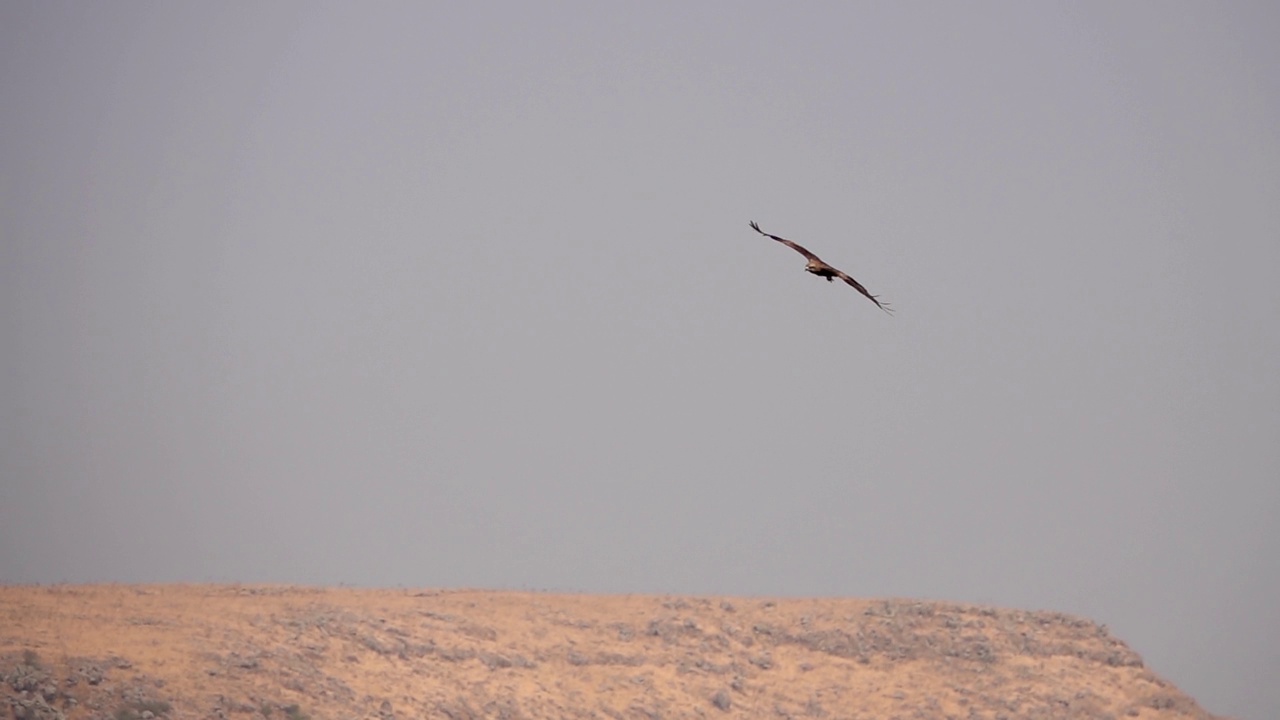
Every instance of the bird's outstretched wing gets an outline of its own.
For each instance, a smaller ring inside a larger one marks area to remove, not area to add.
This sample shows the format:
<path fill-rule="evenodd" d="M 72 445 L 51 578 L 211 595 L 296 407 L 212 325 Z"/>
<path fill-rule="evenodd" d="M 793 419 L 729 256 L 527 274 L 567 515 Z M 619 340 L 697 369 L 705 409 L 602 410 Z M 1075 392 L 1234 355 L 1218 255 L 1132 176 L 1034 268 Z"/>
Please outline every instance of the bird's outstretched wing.
<path fill-rule="evenodd" d="M 750 221 L 750 227 L 761 234 L 785 245 L 795 250 L 810 260 L 815 260 L 822 262 L 820 258 L 805 248 L 794 242 L 783 238 L 766 233 L 760 228 L 756 222 Z"/>
<path fill-rule="evenodd" d="M 875 305 L 892 316 L 893 312 L 889 303 L 880 301 L 877 296 L 870 293 L 867 289 L 854 279 L 842 271 L 833 268 L 836 275 L 838 277 L 872 301 Z"/>

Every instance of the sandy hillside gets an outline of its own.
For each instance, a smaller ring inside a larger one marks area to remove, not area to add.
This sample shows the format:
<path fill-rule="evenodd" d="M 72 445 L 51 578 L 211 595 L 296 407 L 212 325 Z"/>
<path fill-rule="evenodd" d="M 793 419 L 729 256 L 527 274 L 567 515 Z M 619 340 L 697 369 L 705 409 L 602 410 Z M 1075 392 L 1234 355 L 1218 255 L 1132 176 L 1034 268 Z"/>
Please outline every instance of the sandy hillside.
<path fill-rule="evenodd" d="M 0 694 L 15 718 L 30 720 L 236 718 L 244 720 L 345 720 L 351 718 L 638 718 L 964 718 L 1211 718 L 1193 700 L 1146 668 L 1138 655 L 1091 621 L 1060 614 L 898 600 L 802 599 L 558 595 L 516 592 L 372 590 L 226 586 L 116 586 L 0 587 Z"/>

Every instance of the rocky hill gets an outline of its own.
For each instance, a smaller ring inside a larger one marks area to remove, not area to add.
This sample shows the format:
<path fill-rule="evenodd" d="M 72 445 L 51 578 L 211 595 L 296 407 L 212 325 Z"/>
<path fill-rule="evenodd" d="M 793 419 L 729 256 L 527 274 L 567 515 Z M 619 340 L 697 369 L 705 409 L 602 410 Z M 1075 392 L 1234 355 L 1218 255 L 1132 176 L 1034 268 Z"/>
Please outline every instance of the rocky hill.
<path fill-rule="evenodd" d="M 1061 614 L 903 600 L 799 599 L 560 595 L 524 592 L 321 589 L 292 587 L 107 585 L 103 586 L 0 587 L 0 710 L 8 706 L 17 720 L 128 720 L 228 718 L 243 720 L 451 719 L 626 718 L 812 718 L 816 719 L 1013 718 L 1147 719 L 1212 718 L 1196 702 L 1146 668 L 1138 655 L 1094 622 Z"/>

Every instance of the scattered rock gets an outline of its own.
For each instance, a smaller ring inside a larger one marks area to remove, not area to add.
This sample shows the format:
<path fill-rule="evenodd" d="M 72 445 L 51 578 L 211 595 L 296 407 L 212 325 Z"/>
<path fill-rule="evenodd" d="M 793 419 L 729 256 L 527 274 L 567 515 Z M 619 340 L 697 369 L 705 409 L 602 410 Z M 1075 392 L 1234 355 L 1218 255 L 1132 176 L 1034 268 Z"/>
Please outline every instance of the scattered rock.
<path fill-rule="evenodd" d="M 16 666 L 5 678 L 8 684 L 17 692 L 34 692 L 50 684 L 51 680 L 49 673 L 34 665 L 23 663 Z"/>
<path fill-rule="evenodd" d="M 38 695 L 25 697 L 10 698 L 10 704 L 14 720 L 65 720 L 65 715 L 58 709 L 50 705 L 43 697 Z"/>

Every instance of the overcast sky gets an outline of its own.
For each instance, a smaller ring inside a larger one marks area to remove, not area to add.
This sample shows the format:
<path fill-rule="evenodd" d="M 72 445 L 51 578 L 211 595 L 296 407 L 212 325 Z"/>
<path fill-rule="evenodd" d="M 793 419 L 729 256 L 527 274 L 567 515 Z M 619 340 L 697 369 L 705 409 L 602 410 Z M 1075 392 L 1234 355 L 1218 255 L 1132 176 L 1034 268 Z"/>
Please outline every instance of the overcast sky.
<path fill-rule="evenodd" d="M 1280 11 L 1271 3 L 288 3 L 3 2 L 0 17 L 0 583 L 211 581 L 627 592 L 929 598 L 1071 612 L 1102 622 L 1211 711 L 1264 720 L 1280 701 L 1280 133 Z M 749 221 L 804 244 L 895 306 L 890 318 L 849 287 L 804 274 L 802 256 L 749 230 Z"/>

